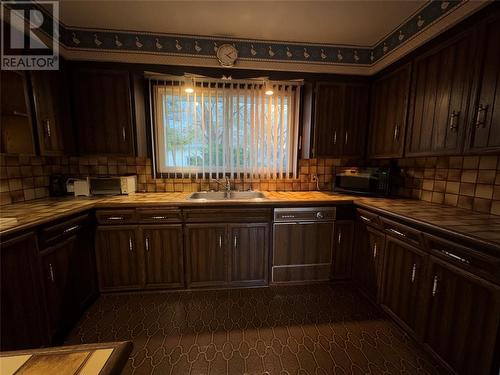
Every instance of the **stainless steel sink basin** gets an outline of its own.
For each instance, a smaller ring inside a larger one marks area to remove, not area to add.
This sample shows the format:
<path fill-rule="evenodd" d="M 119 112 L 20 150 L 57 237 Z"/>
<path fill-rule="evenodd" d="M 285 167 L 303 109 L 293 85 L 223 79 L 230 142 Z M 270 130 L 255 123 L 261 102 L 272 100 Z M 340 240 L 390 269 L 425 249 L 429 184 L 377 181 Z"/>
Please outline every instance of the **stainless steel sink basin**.
<path fill-rule="evenodd" d="M 226 192 L 222 191 L 216 192 L 196 192 L 189 195 L 187 199 L 192 200 L 257 200 L 266 199 L 265 195 L 261 192 L 253 191 L 231 191 L 228 198 L 226 196 Z"/>

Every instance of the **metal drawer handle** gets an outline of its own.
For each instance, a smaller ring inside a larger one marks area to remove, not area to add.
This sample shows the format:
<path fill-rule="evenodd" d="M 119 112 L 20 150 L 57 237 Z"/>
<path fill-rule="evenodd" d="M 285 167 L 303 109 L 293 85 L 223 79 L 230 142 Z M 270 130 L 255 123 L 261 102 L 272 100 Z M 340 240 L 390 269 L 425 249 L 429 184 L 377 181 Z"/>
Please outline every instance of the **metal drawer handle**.
<path fill-rule="evenodd" d="M 377 256 L 377 244 L 375 241 L 373 249 L 373 258 L 375 259 Z"/>
<path fill-rule="evenodd" d="M 416 277 L 416 273 L 417 267 L 415 263 L 413 265 L 411 276 L 411 280 L 412 284 L 414 282 Z"/>
<path fill-rule="evenodd" d="M 167 219 L 169 218 L 166 216 L 152 216 L 151 218 L 156 220 L 160 220 Z"/>
<path fill-rule="evenodd" d="M 126 141 L 126 131 L 124 125 L 122 128 L 122 135 L 123 141 Z"/>
<path fill-rule="evenodd" d="M 434 297 L 436 294 L 438 290 L 438 277 L 439 276 L 435 275 L 433 281 L 432 296 Z"/>
<path fill-rule="evenodd" d="M 334 134 L 333 140 L 334 146 L 336 144 L 337 140 L 337 133 L 335 129 Z"/>
<path fill-rule="evenodd" d="M 445 250 L 441 250 L 442 253 L 448 256 L 461 262 L 466 264 L 470 264 L 470 261 L 466 259 L 449 252 Z"/>
<path fill-rule="evenodd" d="M 129 237 L 129 250 L 132 251 L 133 251 L 133 244 L 132 239 L 133 238 Z"/>
<path fill-rule="evenodd" d="M 295 218 L 295 215 L 282 215 L 281 218 Z"/>
<path fill-rule="evenodd" d="M 341 230 L 339 230 L 338 237 L 338 242 L 339 246 L 341 244 L 342 234 Z"/>
<path fill-rule="evenodd" d="M 407 235 L 399 231 L 392 228 L 390 228 L 387 230 L 395 234 L 399 235 L 403 237 L 407 237 L 405 236 Z"/>
<path fill-rule="evenodd" d="M 488 105 L 479 104 L 476 120 L 476 128 L 478 128 L 481 126 L 485 127 L 486 114 L 488 107 Z"/>
<path fill-rule="evenodd" d="M 50 121 L 51 120 L 47 119 L 43 121 L 45 124 L 46 132 L 48 137 L 50 138 L 51 136 L 51 130 Z"/>
<path fill-rule="evenodd" d="M 345 143 L 347 146 L 348 140 L 348 133 L 346 130 L 345 137 Z"/>
<path fill-rule="evenodd" d="M 74 225 L 76 226 L 73 226 L 64 230 L 63 233 L 67 233 L 77 230 L 80 226 L 78 225 Z"/>
<path fill-rule="evenodd" d="M 458 118 L 460 114 L 460 111 L 452 111 L 451 115 L 450 116 L 450 127 L 449 125 L 450 130 L 457 130 L 458 128 Z"/>
<path fill-rule="evenodd" d="M 399 125 L 396 124 L 394 128 L 394 141 L 397 141 L 398 140 L 399 132 Z"/>
<path fill-rule="evenodd" d="M 222 235 L 219 235 L 219 248 L 222 248 Z"/>
<path fill-rule="evenodd" d="M 238 243 L 238 239 L 237 235 L 234 235 L 234 248 L 237 248 Z"/>
<path fill-rule="evenodd" d="M 364 216 L 360 215 L 360 218 L 363 220 L 367 222 L 371 222 L 372 220 Z"/>
<path fill-rule="evenodd" d="M 146 237 L 145 240 L 145 245 L 146 251 L 149 251 L 149 237 Z"/>
<path fill-rule="evenodd" d="M 50 280 L 53 282 L 55 282 L 55 279 L 53 267 L 51 263 L 49 263 L 49 270 Z"/>
<path fill-rule="evenodd" d="M 108 219 L 106 220 L 124 220 L 124 217 L 118 216 L 111 216 L 106 218 Z"/>

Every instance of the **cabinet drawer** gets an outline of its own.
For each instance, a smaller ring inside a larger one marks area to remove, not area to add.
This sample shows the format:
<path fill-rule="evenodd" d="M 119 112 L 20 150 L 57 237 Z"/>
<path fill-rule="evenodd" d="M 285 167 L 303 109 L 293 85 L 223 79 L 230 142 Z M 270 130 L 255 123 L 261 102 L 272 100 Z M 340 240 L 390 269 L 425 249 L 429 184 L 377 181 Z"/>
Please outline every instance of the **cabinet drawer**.
<path fill-rule="evenodd" d="M 129 209 L 127 210 L 98 210 L 96 213 L 96 217 L 99 224 L 113 224 L 132 223 L 136 220 L 135 209 Z"/>
<path fill-rule="evenodd" d="M 356 212 L 357 216 L 361 222 L 365 223 L 367 225 L 377 228 L 382 228 L 382 227 L 379 216 L 377 214 L 358 208 L 357 207 Z"/>
<path fill-rule="evenodd" d="M 235 209 L 227 208 L 223 208 L 219 209 L 183 209 L 183 215 L 187 223 L 220 222 L 266 222 L 270 221 L 271 215 L 271 209 L 233 208 Z"/>
<path fill-rule="evenodd" d="M 391 235 L 415 246 L 420 247 L 422 246 L 423 242 L 422 232 L 421 232 L 403 224 L 395 222 L 384 217 L 380 217 L 381 222 L 383 226 L 385 233 Z"/>
<path fill-rule="evenodd" d="M 177 223 L 182 221 L 182 211 L 176 208 L 168 209 L 161 209 L 137 208 L 136 213 L 137 219 L 139 223 Z"/>
<path fill-rule="evenodd" d="M 309 221 L 330 221 L 336 219 L 336 207 L 308 207 L 304 208 L 278 208 L 274 210 L 274 222 L 286 222 Z"/>
<path fill-rule="evenodd" d="M 431 254 L 457 266 L 467 270 L 473 273 L 478 274 L 500 285 L 500 258 L 489 255 L 441 238 L 425 233 L 424 238 L 426 245 L 431 253 Z"/>
<path fill-rule="evenodd" d="M 40 250 L 53 245 L 68 237 L 76 234 L 83 229 L 85 225 L 89 222 L 89 215 L 85 214 L 76 217 L 54 225 L 46 226 L 41 228 L 40 233 Z"/>

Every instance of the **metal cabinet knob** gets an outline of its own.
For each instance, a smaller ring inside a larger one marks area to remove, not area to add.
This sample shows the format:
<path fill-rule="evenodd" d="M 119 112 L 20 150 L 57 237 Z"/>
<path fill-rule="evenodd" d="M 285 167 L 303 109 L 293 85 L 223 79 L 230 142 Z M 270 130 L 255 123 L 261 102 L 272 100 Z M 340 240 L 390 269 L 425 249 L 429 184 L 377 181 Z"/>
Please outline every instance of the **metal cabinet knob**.
<path fill-rule="evenodd" d="M 324 214 L 321 212 L 317 212 L 316 214 L 316 218 L 321 219 L 323 219 L 324 218 Z"/>

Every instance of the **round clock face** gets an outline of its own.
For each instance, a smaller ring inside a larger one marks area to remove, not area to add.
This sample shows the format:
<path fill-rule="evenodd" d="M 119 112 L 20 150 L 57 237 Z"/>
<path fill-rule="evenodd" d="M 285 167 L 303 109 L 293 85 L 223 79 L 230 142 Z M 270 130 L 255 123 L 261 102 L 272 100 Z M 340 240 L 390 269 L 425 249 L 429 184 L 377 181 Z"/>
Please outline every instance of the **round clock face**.
<path fill-rule="evenodd" d="M 233 45 L 229 44 L 222 44 L 217 50 L 217 57 L 221 65 L 226 66 L 233 66 L 238 56 L 238 52 L 237 50 Z"/>

